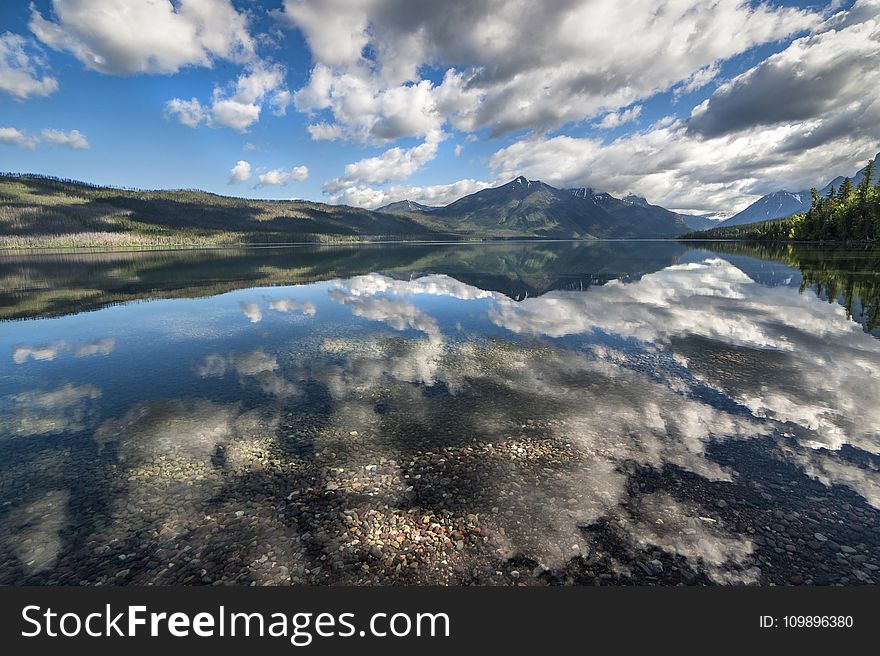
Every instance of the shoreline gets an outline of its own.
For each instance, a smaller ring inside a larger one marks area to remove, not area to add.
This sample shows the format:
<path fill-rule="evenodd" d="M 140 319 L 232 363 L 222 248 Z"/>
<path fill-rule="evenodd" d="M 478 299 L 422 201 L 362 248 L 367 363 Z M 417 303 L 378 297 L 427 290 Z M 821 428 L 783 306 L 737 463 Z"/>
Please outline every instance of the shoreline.
<path fill-rule="evenodd" d="M 0 246 L 0 257 L 11 254 L 48 254 L 71 253 L 83 254 L 96 253 L 206 251 L 319 247 L 355 247 L 389 245 L 462 245 L 528 243 L 594 243 L 617 242 L 657 242 L 676 241 L 688 243 L 737 243 L 775 245 L 806 245 L 870 249 L 880 247 L 876 242 L 836 241 L 768 240 L 736 238 L 678 237 L 634 238 L 556 238 L 522 237 L 510 238 L 492 237 L 483 239 L 435 239 L 421 240 L 399 239 L 364 239 L 332 241 L 256 242 L 213 244 L 184 243 L 152 246 L 144 244 L 118 245 L 119 244 L 71 246 Z"/>

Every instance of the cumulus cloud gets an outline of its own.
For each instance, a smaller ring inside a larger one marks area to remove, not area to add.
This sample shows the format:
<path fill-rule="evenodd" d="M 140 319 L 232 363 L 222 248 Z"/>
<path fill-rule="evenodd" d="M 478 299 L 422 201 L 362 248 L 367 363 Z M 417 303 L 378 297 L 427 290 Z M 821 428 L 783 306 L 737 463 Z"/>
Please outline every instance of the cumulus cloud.
<path fill-rule="evenodd" d="M 398 147 L 387 150 L 379 156 L 363 159 L 357 162 L 349 164 L 345 167 L 345 176 L 328 181 L 324 184 L 323 189 L 325 193 L 337 193 L 343 189 L 365 183 L 372 184 L 382 184 L 392 180 L 402 180 L 407 178 L 417 171 L 423 166 L 435 158 L 442 135 L 434 135 L 418 146 L 406 149 Z"/>
<path fill-rule="evenodd" d="M 406 136 L 424 136 L 448 123 L 461 130 L 487 129 L 494 135 L 520 129 L 545 130 L 620 109 L 680 83 L 687 83 L 696 73 L 758 45 L 783 38 L 814 26 L 821 18 L 810 11 L 730 0 L 704 0 L 666 5 L 661 13 L 648 1 L 631 2 L 568 0 L 551 4 L 501 0 L 458 0 L 442 3 L 414 3 L 397 0 L 286 0 L 282 17 L 303 33 L 315 60 L 309 81 L 294 97 L 298 110 L 311 113 L 328 112 L 333 120 L 316 122 L 313 137 L 345 136 L 363 140 L 391 139 Z M 442 72 L 442 82 L 422 79 L 420 72 L 428 67 Z"/>
<path fill-rule="evenodd" d="M 279 168 L 271 170 L 258 176 L 259 182 L 259 186 L 283 186 L 295 181 L 300 182 L 307 180 L 309 175 L 309 171 L 307 166 L 303 165 L 294 167 L 289 171 Z"/>
<path fill-rule="evenodd" d="M 11 127 L 0 127 L 0 144 L 12 145 L 34 150 L 42 141 L 59 146 L 79 150 L 88 149 L 90 145 L 85 135 L 76 129 L 66 132 L 60 130 L 47 128 L 42 130 L 40 136 L 31 136 L 19 129 Z"/>
<path fill-rule="evenodd" d="M 166 102 L 165 109 L 165 116 L 175 118 L 182 124 L 188 127 L 195 128 L 208 119 L 209 115 L 209 109 L 204 107 L 196 97 L 189 100 L 183 100 L 179 98 L 175 98 Z"/>
<path fill-rule="evenodd" d="M 492 186 L 493 182 L 464 179 L 453 183 L 423 186 L 393 185 L 384 189 L 361 185 L 350 186 L 337 193 L 330 196 L 331 202 L 373 209 L 394 202 L 405 200 L 411 200 L 429 206 L 442 206 L 448 204 L 461 197 Z"/>
<path fill-rule="evenodd" d="M 811 123 L 776 126 L 707 139 L 691 134 L 685 121 L 671 119 L 645 130 L 624 135 L 606 144 L 597 138 L 560 135 L 552 138 L 534 137 L 520 140 L 495 152 L 490 159 L 490 165 L 498 179 L 510 179 L 520 174 L 558 186 L 591 187 L 618 195 L 636 193 L 653 203 L 674 209 L 704 212 L 741 209 L 760 195 L 780 189 L 803 189 L 823 186 L 837 173 L 851 175 L 877 152 L 876 138 L 861 136 L 832 140 L 799 152 L 790 150 L 790 143 L 810 134 L 817 126 Z"/>
<path fill-rule="evenodd" d="M 859 0 L 851 11 L 839 12 L 815 28 L 813 33 L 792 42 L 787 48 L 721 86 L 684 121 L 668 117 L 645 130 L 628 134 L 606 144 L 594 138 L 560 135 L 547 139 L 534 134 L 494 153 L 489 163 L 501 179 L 521 174 L 564 186 L 588 186 L 619 194 L 634 192 L 656 203 L 676 209 L 706 211 L 741 209 L 760 195 L 781 189 L 798 190 L 823 186 L 837 174 L 851 175 L 877 152 L 877 126 L 880 121 L 880 25 L 878 0 Z M 714 74 L 710 68 L 692 78 L 684 88 L 698 84 Z"/>
<path fill-rule="evenodd" d="M 35 149 L 39 141 L 37 138 L 28 136 L 27 134 L 16 128 L 10 127 L 0 127 L 0 144 L 10 145 L 22 147 L 31 150 Z"/>
<path fill-rule="evenodd" d="M 174 98 L 166 102 L 165 111 L 167 117 L 174 118 L 184 125 L 195 128 L 204 123 L 212 127 L 225 126 L 244 133 L 259 120 L 263 108 L 267 103 L 275 115 L 283 115 L 290 100 L 289 91 L 283 87 L 286 71 L 281 65 L 258 62 L 247 67 L 234 83 L 224 87 L 215 87 L 210 104 L 206 105 L 196 98 L 188 100 Z"/>
<path fill-rule="evenodd" d="M 679 85 L 674 88 L 673 93 L 674 99 L 677 100 L 681 97 L 704 87 L 717 78 L 721 68 L 716 64 L 711 64 L 693 73 L 689 78 Z"/>
<path fill-rule="evenodd" d="M 132 2 L 128 0 L 52 0 L 52 12 L 47 18 L 32 4 L 29 27 L 38 39 L 54 49 L 69 52 L 88 68 L 110 74 L 159 73 L 173 73 L 188 65 L 210 66 L 216 57 L 237 62 L 249 61 L 254 55 L 254 42 L 248 31 L 246 14 L 237 11 L 229 0 L 206 2 L 202 0 L 157 0 L 150 2 Z"/>
<path fill-rule="evenodd" d="M 47 128 L 41 131 L 42 139 L 56 145 L 78 150 L 83 149 L 87 149 L 90 147 L 86 136 L 76 129 L 66 132 L 60 130 Z"/>
<path fill-rule="evenodd" d="M 633 107 L 619 112 L 609 112 L 594 126 L 600 129 L 612 129 L 637 120 L 641 113 L 642 108 L 639 104 Z"/>
<path fill-rule="evenodd" d="M 781 52 L 771 56 L 756 66 L 719 87 L 711 97 L 695 109 L 688 125 L 690 131 L 706 137 L 718 136 L 756 127 L 796 123 L 832 118 L 832 113 L 845 112 L 846 132 L 869 132 L 876 138 L 876 126 L 880 117 L 880 99 L 876 91 L 880 84 L 880 3 L 876 0 L 862 0 L 857 3 L 850 23 L 846 13 L 834 17 L 822 26 L 822 31 L 797 39 Z M 861 15 L 859 9 L 873 8 L 873 14 Z"/>
<path fill-rule="evenodd" d="M 244 160 L 239 160 L 230 170 L 230 178 L 229 180 L 230 184 L 247 181 L 251 176 L 251 167 L 250 163 Z"/>
<path fill-rule="evenodd" d="M 47 96 L 56 91 L 58 87 L 58 80 L 45 72 L 47 65 L 44 57 L 33 45 L 31 40 L 10 32 L 0 33 L 0 89 L 18 100 L 24 100 L 30 97 L 38 97 Z"/>

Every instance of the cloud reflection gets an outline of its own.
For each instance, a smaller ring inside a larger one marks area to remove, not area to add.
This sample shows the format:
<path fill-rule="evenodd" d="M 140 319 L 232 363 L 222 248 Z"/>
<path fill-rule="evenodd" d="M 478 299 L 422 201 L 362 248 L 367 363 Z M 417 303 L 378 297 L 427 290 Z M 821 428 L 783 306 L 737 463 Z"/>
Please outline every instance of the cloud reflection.
<path fill-rule="evenodd" d="M 10 395 L 0 400 L 0 407 L 5 407 L 0 424 L 0 428 L 5 433 L 20 436 L 50 435 L 84 430 L 92 421 L 95 414 L 94 401 L 102 396 L 101 390 L 91 385 L 77 385 L 66 383 L 54 389 L 46 390 L 31 390 Z"/>
<path fill-rule="evenodd" d="M 236 373 L 241 381 L 249 379 L 255 379 L 265 393 L 284 399 L 297 395 L 300 391 L 297 385 L 287 380 L 278 373 L 279 365 L 276 357 L 270 355 L 260 348 L 250 352 L 242 354 L 230 354 L 226 356 L 218 354 L 209 354 L 196 368 L 197 373 L 201 378 L 218 377 L 223 377 L 228 373 Z"/>
<path fill-rule="evenodd" d="M 96 355 L 109 355 L 115 348 L 117 341 L 113 338 L 104 338 L 78 344 L 70 344 L 63 340 L 59 340 L 49 344 L 35 346 L 21 345 L 16 347 L 13 352 L 13 361 L 17 364 L 22 364 L 31 359 L 35 361 L 52 361 L 61 353 L 72 351 L 76 357 L 80 358 Z"/>
<path fill-rule="evenodd" d="M 273 300 L 269 302 L 269 309 L 278 312 L 292 314 L 300 313 L 305 316 L 310 317 L 315 316 L 317 309 L 316 305 L 310 301 L 299 303 L 291 299 L 283 299 L 281 300 Z"/>
<path fill-rule="evenodd" d="M 502 300 L 489 312 L 493 322 L 514 332 L 555 337 L 602 332 L 665 346 L 696 376 L 750 409 L 755 416 L 794 424 L 808 432 L 797 432 L 798 438 L 811 447 L 837 449 L 847 443 L 873 453 L 880 453 L 880 348 L 880 343 L 847 318 L 845 308 L 787 287 L 765 287 L 722 259 L 709 259 L 703 262 L 670 267 L 631 283 L 613 282 L 585 293 L 554 292 L 518 303 Z"/>
<path fill-rule="evenodd" d="M 254 303 L 247 303 L 241 302 L 240 307 L 243 314 L 248 318 L 251 323 L 258 323 L 263 319 L 262 311 L 258 304 Z"/>

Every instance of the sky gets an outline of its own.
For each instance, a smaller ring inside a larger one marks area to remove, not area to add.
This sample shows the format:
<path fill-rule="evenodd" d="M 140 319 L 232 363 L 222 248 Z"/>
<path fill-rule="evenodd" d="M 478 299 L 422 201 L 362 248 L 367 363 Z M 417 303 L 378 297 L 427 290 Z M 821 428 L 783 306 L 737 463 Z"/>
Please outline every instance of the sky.
<path fill-rule="evenodd" d="M 671 209 L 693 213 L 738 211 L 761 195 L 780 189 L 799 191 L 856 171 L 880 150 L 880 0 L 836 2 L 745 2 L 736 0 L 234 0 L 5 0 L 0 6 L 0 170 L 46 174 L 103 184 L 142 188 L 198 188 L 227 195 L 278 199 L 299 198 L 373 208 L 405 198 L 436 206 L 520 175 L 561 187 L 588 187 L 620 196 L 632 192 Z"/>

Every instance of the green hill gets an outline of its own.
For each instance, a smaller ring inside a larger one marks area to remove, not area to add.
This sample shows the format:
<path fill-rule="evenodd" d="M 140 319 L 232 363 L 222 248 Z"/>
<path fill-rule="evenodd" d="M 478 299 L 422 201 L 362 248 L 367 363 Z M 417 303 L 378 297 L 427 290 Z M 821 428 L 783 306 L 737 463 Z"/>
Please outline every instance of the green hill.
<path fill-rule="evenodd" d="M 379 213 L 351 207 L 301 201 L 269 201 L 227 197 L 195 190 L 145 191 L 92 186 L 84 183 L 36 176 L 2 175 L 0 179 L 0 247 L 134 246 L 219 245 L 245 243 L 341 242 L 363 240 L 403 239 L 426 240 L 445 236 L 406 217 Z"/>

